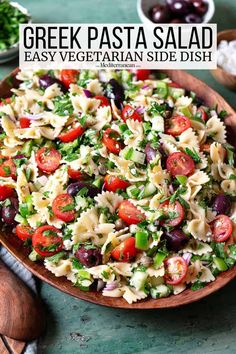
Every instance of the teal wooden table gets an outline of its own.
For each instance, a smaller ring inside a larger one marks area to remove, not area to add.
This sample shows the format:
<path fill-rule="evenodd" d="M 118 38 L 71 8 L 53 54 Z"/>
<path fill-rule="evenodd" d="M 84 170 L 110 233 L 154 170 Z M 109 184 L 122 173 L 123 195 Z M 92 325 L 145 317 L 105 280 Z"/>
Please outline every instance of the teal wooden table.
<path fill-rule="evenodd" d="M 60 292 L 44 283 L 40 283 L 40 291 L 48 312 L 48 327 L 45 335 L 39 342 L 39 353 L 48 354 L 106 353 L 125 354 L 137 353 L 148 354 L 169 354 L 186 353 L 197 354 L 204 353 L 227 354 L 236 352 L 236 280 L 222 290 L 197 303 L 180 308 L 168 310 L 148 311 L 135 311 L 117 310 L 101 307 L 77 300 Z M 106 0 L 39 0 L 19 0 L 32 14 L 34 22 L 75 22 L 96 23 L 115 22 L 139 22 L 136 10 L 136 0 L 120 0 L 116 1 Z M 216 14 L 214 20 L 218 25 L 218 30 L 236 27 L 236 0 L 216 0 Z M 226 98 L 232 106 L 236 107 L 236 94 L 227 90 L 215 82 L 208 71 L 194 71 L 193 74 L 204 80 Z M 17 60 L 0 67 L 0 80 L 12 69 L 17 66 Z"/>

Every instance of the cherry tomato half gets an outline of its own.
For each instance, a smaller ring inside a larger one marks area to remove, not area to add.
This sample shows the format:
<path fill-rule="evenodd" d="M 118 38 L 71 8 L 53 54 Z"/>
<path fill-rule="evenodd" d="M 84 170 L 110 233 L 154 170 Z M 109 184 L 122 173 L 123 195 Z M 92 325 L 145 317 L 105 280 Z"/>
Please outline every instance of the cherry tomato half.
<path fill-rule="evenodd" d="M 78 78 L 79 72 L 78 70 L 69 69 L 65 69 L 61 71 L 61 80 L 65 86 L 65 87 L 69 88 L 70 84 L 74 84 L 76 83 Z"/>
<path fill-rule="evenodd" d="M 174 227 L 180 224 L 184 218 L 184 209 L 182 205 L 177 201 L 171 204 L 169 200 L 166 200 L 166 201 L 160 204 L 158 208 L 158 209 L 162 209 L 164 213 L 167 217 L 169 216 L 171 217 L 164 221 L 163 222 L 164 224 L 168 226 Z"/>
<path fill-rule="evenodd" d="M 53 201 L 52 206 L 52 210 L 55 216 L 59 219 L 66 222 L 70 222 L 74 220 L 75 218 L 75 208 L 74 201 L 73 197 L 66 193 L 65 194 L 61 194 L 56 197 Z"/>
<path fill-rule="evenodd" d="M 109 151 L 115 154 L 119 154 L 123 147 L 123 145 L 120 141 L 116 141 L 120 138 L 120 135 L 116 130 L 109 128 L 105 130 L 105 131 L 103 134 L 102 140 L 105 145 Z"/>
<path fill-rule="evenodd" d="M 100 100 L 99 108 L 100 107 L 110 106 L 110 102 L 108 98 L 104 96 L 95 96 L 94 98 L 98 100 Z"/>
<path fill-rule="evenodd" d="M 139 69 L 135 70 L 132 70 L 132 71 L 135 75 L 138 81 L 140 80 L 141 81 L 147 80 L 149 78 L 150 74 L 150 70 L 146 69 Z"/>
<path fill-rule="evenodd" d="M 128 200 L 124 200 L 120 205 L 119 207 L 118 216 L 129 225 L 133 224 L 137 224 L 145 220 L 146 218 L 146 216 L 134 205 L 129 201 Z"/>
<path fill-rule="evenodd" d="M 174 256 L 169 258 L 168 258 L 164 261 L 165 269 L 165 276 L 166 283 L 172 285 L 176 285 L 182 282 L 184 279 L 187 273 L 188 267 L 186 262 L 183 257 L 178 256 Z"/>
<path fill-rule="evenodd" d="M 189 176 L 190 175 L 194 172 L 195 165 L 193 160 L 190 156 L 185 153 L 181 152 L 174 152 L 168 156 L 166 163 L 167 170 L 174 176 L 179 175 Z"/>
<path fill-rule="evenodd" d="M 0 156 L 1 163 L 0 164 L 0 177 L 10 177 L 16 180 L 16 166 L 14 162 L 11 158 Z"/>
<path fill-rule="evenodd" d="M 233 225 L 231 220 L 228 216 L 221 214 L 215 218 L 211 224 L 211 227 L 213 235 L 213 240 L 216 242 L 224 242 L 229 239 L 232 233 L 233 229 Z"/>
<path fill-rule="evenodd" d="M 54 227 L 55 226 L 43 225 L 45 226 L 38 227 L 35 231 L 32 238 L 32 244 L 36 252 L 43 257 L 48 257 L 53 255 L 57 253 L 61 250 L 63 246 L 63 242 L 62 237 L 58 236 L 60 234 L 60 230 Z"/>
<path fill-rule="evenodd" d="M 197 110 L 197 114 L 198 112 L 201 116 L 201 118 L 204 122 L 205 121 L 208 119 L 208 116 L 204 108 L 203 107 L 199 107 Z"/>
<path fill-rule="evenodd" d="M 134 237 L 130 237 L 124 241 L 119 245 L 112 250 L 111 255 L 115 260 L 124 262 L 128 262 L 137 255 L 137 251 L 135 247 L 135 239 Z"/>
<path fill-rule="evenodd" d="M 130 183 L 124 180 L 119 178 L 119 177 L 108 175 L 106 175 L 104 181 L 104 185 L 106 190 L 111 192 L 115 192 L 118 190 L 125 190 L 129 185 L 130 187 Z"/>
<path fill-rule="evenodd" d="M 35 156 L 37 164 L 40 170 L 48 174 L 53 172 L 59 167 L 61 159 L 61 155 L 60 152 L 53 148 L 49 148 L 43 147 L 37 151 Z"/>
<path fill-rule="evenodd" d="M 16 234 L 20 240 L 25 241 L 30 238 L 32 238 L 32 237 L 34 233 L 34 231 L 30 226 L 21 224 L 17 224 L 16 229 Z"/>
<path fill-rule="evenodd" d="M 178 83 L 174 82 L 172 82 L 167 84 L 171 87 L 177 88 L 181 88 L 181 87 Z"/>
<path fill-rule="evenodd" d="M 74 141 L 77 138 L 83 134 L 85 130 L 84 129 L 81 125 L 77 124 L 79 125 L 75 125 L 70 129 L 66 129 L 68 130 L 62 131 L 62 132 L 58 137 L 62 142 L 66 143 Z"/>
<path fill-rule="evenodd" d="M 179 115 L 175 115 L 177 116 L 172 117 L 169 121 L 170 124 L 166 131 L 167 133 L 173 136 L 177 136 L 179 135 L 189 128 L 190 128 L 191 124 L 190 119 L 184 116 Z"/>
<path fill-rule="evenodd" d="M 2 99 L 2 101 L 0 101 L 0 106 L 2 106 L 6 104 L 10 104 L 11 102 L 11 98 L 10 97 L 8 98 Z"/>
<path fill-rule="evenodd" d="M 4 201 L 6 199 L 11 197 L 11 195 L 12 197 L 14 193 L 14 189 L 8 186 L 4 185 L 0 185 L 0 201 Z"/>
<path fill-rule="evenodd" d="M 21 117 L 19 121 L 20 123 L 20 127 L 23 128 L 29 128 L 30 126 L 30 121 L 29 119 L 25 117 Z"/>
<path fill-rule="evenodd" d="M 68 175 L 71 179 L 80 180 L 84 180 L 88 178 L 88 176 L 80 171 L 81 170 L 76 170 L 72 169 L 69 165 L 68 167 Z"/>
<path fill-rule="evenodd" d="M 141 116 L 135 109 L 135 108 L 130 105 L 125 105 L 125 106 L 122 111 L 122 118 L 125 123 L 127 119 L 131 119 L 136 120 L 140 122 L 142 121 L 142 117 Z"/>

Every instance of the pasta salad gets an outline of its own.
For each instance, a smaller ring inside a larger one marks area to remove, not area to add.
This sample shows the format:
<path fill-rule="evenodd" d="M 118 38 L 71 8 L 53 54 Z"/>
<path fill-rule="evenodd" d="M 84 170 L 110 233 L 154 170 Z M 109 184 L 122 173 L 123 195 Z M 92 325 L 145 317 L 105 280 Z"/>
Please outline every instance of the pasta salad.
<path fill-rule="evenodd" d="M 57 277 L 64 276 L 82 291 L 96 290 L 109 297 L 123 297 L 129 304 L 150 296 L 155 299 L 179 293 L 188 288 L 197 290 L 214 281 L 218 274 L 234 266 L 236 259 L 236 246 L 234 242 L 236 215 L 235 193 L 236 189 L 235 148 L 226 141 L 225 111 L 218 112 L 217 107 L 206 107 L 203 101 L 193 92 L 187 91 L 165 75 L 145 70 L 127 71 L 98 70 L 60 70 L 49 71 L 18 71 L 19 88 L 12 88 L 12 97 L 0 101 L 1 126 L 0 143 L 1 148 L 0 181 L 0 195 L 2 227 L 10 227 L 30 250 L 29 258 L 33 261 L 40 262 Z"/>

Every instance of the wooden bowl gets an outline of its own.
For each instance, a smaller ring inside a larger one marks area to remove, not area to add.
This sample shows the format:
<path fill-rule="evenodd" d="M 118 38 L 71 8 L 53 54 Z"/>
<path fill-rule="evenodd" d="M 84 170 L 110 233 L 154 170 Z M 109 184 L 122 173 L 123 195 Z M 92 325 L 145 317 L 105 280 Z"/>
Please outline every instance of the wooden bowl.
<path fill-rule="evenodd" d="M 140 309 L 171 308 L 194 302 L 220 289 L 236 276 L 236 267 L 220 274 L 215 281 L 209 284 L 205 287 L 199 290 L 195 291 L 188 289 L 178 295 L 173 295 L 167 298 L 157 299 L 148 299 L 130 305 L 122 298 L 114 298 L 104 297 L 101 293 L 93 291 L 88 292 L 84 292 L 75 287 L 64 277 L 57 278 L 45 268 L 42 264 L 33 262 L 28 259 L 28 252 L 20 240 L 9 231 L 0 230 L 0 242 L 9 250 L 12 255 L 34 274 L 41 279 L 60 290 L 77 298 L 88 301 L 93 303 L 115 308 Z M 166 72 L 171 79 L 187 89 L 193 91 L 206 102 L 208 106 L 213 107 L 217 102 L 219 110 L 225 109 L 229 114 L 225 121 L 227 126 L 229 141 L 236 147 L 236 139 L 233 138 L 236 134 L 236 113 L 222 97 L 200 80 L 183 71 L 178 71 L 164 70 L 161 72 Z M 8 97 L 10 93 L 10 88 L 8 85 L 9 80 L 6 78 L 0 84 L 0 97 Z M 11 76 L 15 77 L 18 69 L 12 72 Z"/>
<path fill-rule="evenodd" d="M 226 71 L 220 67 L 218 66 L 216 70 L 211 70 L 211 72 L 214 78 L 220 83 L 231 90 L 236 91 L 236 75 L 231 74 Z M 236 29 L 231 29 L 233 30 L 229 30 L 223 31 L 218 33 L 217 38 L 217 45 L 223 40 L 229 41 L 236 40 Z"/>

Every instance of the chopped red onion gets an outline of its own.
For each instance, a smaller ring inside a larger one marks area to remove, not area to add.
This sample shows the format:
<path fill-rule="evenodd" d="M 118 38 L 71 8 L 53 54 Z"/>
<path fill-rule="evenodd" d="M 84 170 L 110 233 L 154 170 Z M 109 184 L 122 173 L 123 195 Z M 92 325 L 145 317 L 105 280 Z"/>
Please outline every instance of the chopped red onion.
<path fill-rule="evenodd" d="M 139 114 L 144 114 L 145 110 L 145 108 L 140 106 L 141 107 L 137 107 L 136 109 L 136 112 Z"/>
<path fill-rule="evenodd" d="M 106 287 L 103 289 L 106 291 L 111 291 L 117 288 L 118 286 L 118 285 L 117 281 L 113 281 L 111 282 L 106 284 Z"/>
<path fill-rule="evenodd" d="M 91 91 L 90 91 L 86 89 L 83 90 L 83 91 L 85 95 L 87 98 L 91 98 L 92 96 L 92 95 Z"/>
<path fill-rule="evenodd" d="M 40 176 L 38 179 L 38 181 L 41 185 L 45 185 L 47 183 L 48 179 L 45 175 Z"/>
<path fill-rule="evenodd" d="M 14 159 L 20 159 L 25 158 L 25 155 L 22 154 L 14 156 Z"/>
<path fill-rule="evenodd" d="M 146 89 L 149 88 L 149 84 L 148 86 L 147 84 L 143 86 L 142 89 Z"/>
<path fill-rule="evenodd" d="M 170 183 L 169 188 L 170 193 L 172 193 L 172 195 L 175 191 L 172 183 L 171 185 Z"/>
<path fill-rule="evenodd" d="M 188 265 L 192 256 L 192 254 L 190 253 L 185 253 L 184 252 L 183 257 L 185 260 Z"/>

